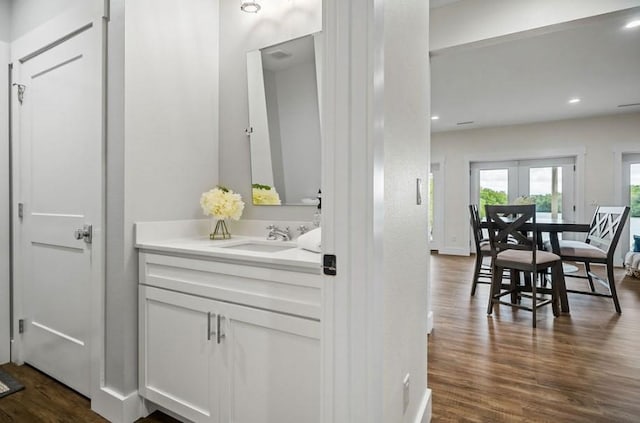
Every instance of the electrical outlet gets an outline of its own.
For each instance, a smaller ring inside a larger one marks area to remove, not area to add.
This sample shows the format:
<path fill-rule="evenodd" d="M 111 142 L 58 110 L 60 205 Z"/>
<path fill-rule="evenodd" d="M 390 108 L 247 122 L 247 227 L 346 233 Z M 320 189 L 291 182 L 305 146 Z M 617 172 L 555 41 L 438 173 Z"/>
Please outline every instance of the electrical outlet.
<path fill-rule="evenodd" d="M 405 413 L 407 409 L 409 404 L 410 394 L 410 375 L 411 374 L 407 373 L 403 381 L 403 414 Z"/>

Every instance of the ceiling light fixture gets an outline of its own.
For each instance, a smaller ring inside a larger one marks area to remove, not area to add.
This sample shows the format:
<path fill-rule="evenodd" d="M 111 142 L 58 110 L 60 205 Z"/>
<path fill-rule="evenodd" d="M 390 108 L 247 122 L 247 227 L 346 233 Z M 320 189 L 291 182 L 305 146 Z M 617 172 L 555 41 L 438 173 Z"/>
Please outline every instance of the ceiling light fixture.
<path fill-rule="evenodd" d="M 573 98 L 569 100 L 570 105 L 571 104 L 575 104 L 580 102 L 582 100 L 579 98 Z"/>
<path fill-rule="evenodd" d="M 439 116 L 435 115 L 431 117 L 431 120 L 439 120 Z"/>
<path fill-rule="evenodd" d="M 640 18 L 639 20 L 635 20 L 631 21 L 625 25 L 624 29 L 629 29 L 633 28 L 640 27 Z"/>
<path fill-rule="evenodd" d="M 257 13 L 261 8 L 260 4 L 259 4 L 258 0 L 250 1 L 241 0 L 241 10 L 248 13 Z"/>

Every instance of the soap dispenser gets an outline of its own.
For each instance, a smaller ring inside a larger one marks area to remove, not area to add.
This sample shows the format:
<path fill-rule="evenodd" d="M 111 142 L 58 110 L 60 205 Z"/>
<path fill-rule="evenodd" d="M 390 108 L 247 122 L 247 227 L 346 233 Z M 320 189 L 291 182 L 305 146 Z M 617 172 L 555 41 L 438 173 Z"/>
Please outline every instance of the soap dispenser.
<path fill-rule="evenodd" d="M 315 227 L 320 227 L 321 221 L 321 204 L 322 196 L 320 188 L 318 191 L 317 198 L 318 202 L 316 211 L 314 214 L 313 219 L 313 223 Z"/>

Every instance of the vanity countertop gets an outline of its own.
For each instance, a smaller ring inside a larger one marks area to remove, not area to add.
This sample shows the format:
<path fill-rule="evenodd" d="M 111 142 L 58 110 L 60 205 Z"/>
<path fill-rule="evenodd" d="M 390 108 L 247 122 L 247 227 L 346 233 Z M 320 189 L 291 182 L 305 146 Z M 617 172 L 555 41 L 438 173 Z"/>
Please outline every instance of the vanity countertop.
<path fill-rule="evenodd" d="M 267 241 L 264 237 L 238 236 L 234 235 L 231 239 L 223 240 L 211 240 L 207 237 L 191 237 L 160 240 L 149 240 L 136 242 L 136 247 L 144 251 L 206 257 L 247 264 L 256 264 L 302 268 L 308 272 L 312 271 L 320 273 L 321 254 L 312 252 L 298 248 L 295 241 Z M 278 251 L 251 251 L 243 249 L 231 248 L 246 243 L 275 247 L 291 247 Z"/>

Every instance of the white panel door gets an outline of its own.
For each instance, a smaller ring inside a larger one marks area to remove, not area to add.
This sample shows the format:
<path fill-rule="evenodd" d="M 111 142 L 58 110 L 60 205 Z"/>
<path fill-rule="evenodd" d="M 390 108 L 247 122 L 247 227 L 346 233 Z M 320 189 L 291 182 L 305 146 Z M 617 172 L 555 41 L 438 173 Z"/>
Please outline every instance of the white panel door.
<path fill-rule="evenodd" d="M 220 331 L 225 381 L 221 391 L 221 421 L 232 423 L 311 423 L 320 421 L 320 322 L 226 303 L 220 303 L 218 307 L 221 325 Z"/>
<path fill-rule="evenodd" d="M 19 146 L 19 199 L 24 205 L 23 217 L 19 224 L 20 281 L 22 292 L 22 317 L 25 321 L 22 337 L 22 359 L 85 395 L 90 397 L 91 375 L 91 359 L 90 348 L 92 317 L 91 308 L 92 290 L 100 285 L 100 252 L 102 212 L 103 88 L 101 29 L 88 25 L 65 39 L 42 40 L 42 46 L 15 63 L 16 81 L 26 86 L 22 100 L 15 103 L 19 124 L 15 135 Z M 86 225 L 93 225 L 93 246 L 88 238 L 76 239 L 75 231 Z"/>

